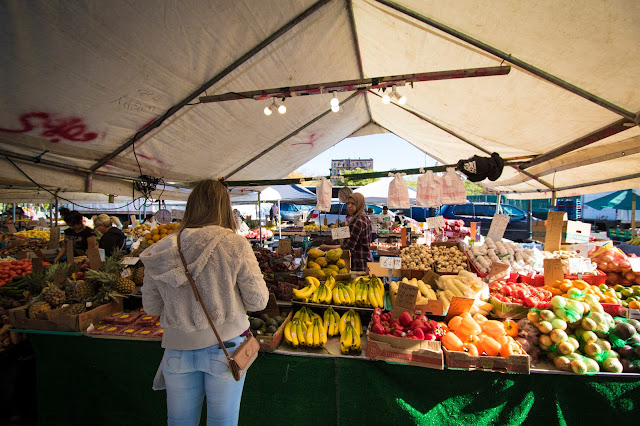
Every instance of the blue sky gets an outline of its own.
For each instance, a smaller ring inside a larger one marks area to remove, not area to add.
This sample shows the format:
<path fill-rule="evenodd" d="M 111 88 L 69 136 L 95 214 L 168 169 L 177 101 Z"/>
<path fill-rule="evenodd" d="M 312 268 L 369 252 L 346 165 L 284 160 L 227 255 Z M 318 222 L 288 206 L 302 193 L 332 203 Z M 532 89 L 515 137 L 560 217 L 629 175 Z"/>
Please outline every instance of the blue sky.
<path fill-rule="evenodd" d="M 391 133 L 385 133 L 345 139 L 297 169 L 303 174 L 309 176 L 328 175 L 332 159 L 344 159 L 373 158 L 374 171 L 384 171 L 394 169 L 401 169 L 434 166 L 436 161 L 403 139 Z"/>

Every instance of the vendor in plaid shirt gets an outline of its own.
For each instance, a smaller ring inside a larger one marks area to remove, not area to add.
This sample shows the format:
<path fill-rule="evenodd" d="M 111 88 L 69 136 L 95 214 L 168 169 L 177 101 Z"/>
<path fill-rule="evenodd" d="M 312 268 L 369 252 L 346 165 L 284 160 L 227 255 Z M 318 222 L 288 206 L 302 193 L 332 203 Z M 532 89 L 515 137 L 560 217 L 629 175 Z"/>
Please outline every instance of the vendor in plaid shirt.
<path fill-rule="evenodd" d="M 352 270 L 357 271 L 367 271 L 367 262 L 374 261 L 369 249 L 371 241 L 372 228 L 371 223 L 365 212 L 366 205 L 364 196 L 359 193 L 353 193 L 348 199 L 347 204 L 347 208 L 350 219 L 348 224 L 350 233 L 350 238 L 341 241 L 342 249 L 351 251 L 351 258 Z"/>

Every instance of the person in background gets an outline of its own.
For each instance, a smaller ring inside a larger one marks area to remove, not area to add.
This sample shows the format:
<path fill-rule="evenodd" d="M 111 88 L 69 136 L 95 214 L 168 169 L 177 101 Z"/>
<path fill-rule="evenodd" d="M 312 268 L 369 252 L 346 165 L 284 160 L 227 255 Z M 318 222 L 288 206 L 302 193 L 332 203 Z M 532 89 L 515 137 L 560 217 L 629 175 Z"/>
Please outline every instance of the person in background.
<path fill-rule="evenodd" d="M 270 209 L 270 220 L 273 222 L 275 222 L 279 220 L 279 208 L 277 204 L 275 203 L 273 203 Z"/>
<path fill-rule="evenodd" d="M 259 266 L 250 244 L 244 237 L 236 234 L 236 222 L 227 190 L 220 182 L 209 179 L 198 183 L 189 196 L 179 232 L 172 234 L 145 250 L 140 256 L 145 268 L 144 284 L 142 288 L 143 309 L 150 315 L 159 315 L 164 332 L 162 343 L 165 352 L 154 381 L 154 390 L 166 389 L 168 425 L 199 425 L 205 395 L 207 406 L 207 424 L 235 425 L 238 421 L 242 392 L 247 372 L 239 382 L 231 374 L 226 357 L 187 279 L 177 246 L 177 238 L 181 239 L 181 249 L 199 292 L 225 347 L 232 354 L 244 340 L 249 328 L 248 312 L 262 311 L 266 306 L 269 294 Z"/>
<path fill-rule="evenodd" d="M 125 248 L 126 238 L 123 232 L 118 228 L 113 226 L 114 222 L 114 219 L 119 221 L 117 218 L 109 216 L 105 214 L 101 214 L 93 218 L 94 228 L 102 235 L 99 241 L 99 248 L 104 249 L 107 257 L 112 256 L 115 250 L 122 250 Z"/>
<path fill-rule="evenodd" d="M 351 271 L 367 271 L 367 262 L 372 262 L 373 258 L 370 249 L 372 230 L 371 223 L 365 212 L 365 199 L 363 195 L 359 193 L 354 193 L 348 197 L 347 208 L 350 218 L 348 223 L 350 235 L 348 239 L 341 240 L 340 247 L 345 250 L 351 250 Z M 339 246 L 321 245 L 319 249 L 327 249 L 339 247 Z"/>
<path fill-rule="evenodd" d="M 155 218 L 153 214 L 149 214 L 145 217 L 145 221 L 141 224 L 146 225 L 151 225 L 155 222 Z M 137 225 L 135 223 L 131 225 L 134 227 Z"/>
<path fill-rule="evenodd" d="M 391 228 L 392 216 L 390 212 L 389 211 L 387 206 L 383 206 L 383 209 L 379 216 L 379 219 L 380 225 L 383 229 L 387 229 Z"/>
<path fill-rule="evenodd" d="M 96 247 L 96 234 L 92 229 L 84 225 L 83 221 L 83 217 L 78 211 L 70 211 L 63 217 L 68 227 L 64 232 L 65 240 L 71 240 L 73 244 L 74 253 L 66 253 L 66 244 L 64 244 L 54 260 L 55 263 L 60 260 L 64 255 L 71 256 L 84 255 L 88 247 Z"/>
<path fill-rule="evenodd" d="M 236 223 L 236 232 L 242 236 L 246 235 L 249 230 L 250 230 L 248 226 L 244 221 L 244 218 L 240 213 L 238 209 L 234 209 L 233 212 L 234 219 Z"/>

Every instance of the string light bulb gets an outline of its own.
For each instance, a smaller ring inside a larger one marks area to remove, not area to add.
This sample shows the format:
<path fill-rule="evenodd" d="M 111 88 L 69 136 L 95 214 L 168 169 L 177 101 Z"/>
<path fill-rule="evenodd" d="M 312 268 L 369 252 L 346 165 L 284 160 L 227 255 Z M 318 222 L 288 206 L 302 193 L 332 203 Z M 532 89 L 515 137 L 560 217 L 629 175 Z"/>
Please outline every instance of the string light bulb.
<path fill-rule="evenodd" d="M 269 107 L 271 106 L 266 106 L 268 107 L 265 107 L 263 111 L 266 116 L 270 116 L 273 112 L 271 108 Z"/>
<path fill-rule="evenodd" d="M 337 92 L 333 91 L 333 96 L 330 102 L 330 106 L 331 105 L 333 111 L 335 112 L 338 111 L 333 109 L 334 107 L 338 107 L 339 109 L 339 100 L 337 96 Z"/>
<path fill-rule="evenodd" d="M 390 95 L 388 93 L 384 93 L 384 95 L 382 97 L 382 103 L 385 104 L 385 105 L 390 103 L 391 99 Z"/>
<path fill-rule="evenodd" d="M 281 114 L 285 114 L 287 110 L 286 106 L 283 104 L 282 104 L 278 106 L 278 112 Z"/>
<path fill-rule="evenodd" d="M 397 101 L 399 105 L 403 105 L 405 104 L 407 100 L 405 96 L 398 93 L 395 84 L 392 89 L 392 95 Z"/>
<path fill-rule="evenodd" d="M 333 112 L 338 112 L 340 110 L 340 106 L 338 105 L 334 105 L 336 106 L 331 106 L 332 113 Z"/>

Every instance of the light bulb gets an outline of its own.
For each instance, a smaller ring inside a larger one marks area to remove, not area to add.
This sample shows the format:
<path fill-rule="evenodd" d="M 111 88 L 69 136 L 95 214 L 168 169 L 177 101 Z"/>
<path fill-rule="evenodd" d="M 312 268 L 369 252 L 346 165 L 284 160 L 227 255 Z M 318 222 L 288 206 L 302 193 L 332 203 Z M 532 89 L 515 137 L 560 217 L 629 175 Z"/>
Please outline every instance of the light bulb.
<path fill-rule="evenodd" d="M 286 106 L 282 104 L 279 106 L 278 107 L 278 112 L 281 114 L 285 114 L 287 110 Z"/>
<path fill-rule="evenodd" d="M 340 106 L 338 105 L 333 105 L 332 104 L 331 109 L 334 112 L 338 112 L 340 110 Z"/>
<path fill-rule="evenodd" d="M 268 105 L 267 107 L 265 107 L 263 111 L 265 115 L 269 116 L 270 115 L 271 115 L 273 111 L 272 110 Z"/>
<path fill-rule="evenodd" d="M 333 107 L 339 107 L 339 100 L 337 97 L 337 95 L 335 91 L 333 94 L 332 100 L 331 98 L 330 104 L 333 111 Z"/>
<path fill-rule="evenodd" d="M 404 95 L 402 96 L 398 99 L 398 103 L 399 105 L 403 105 L 405 104 L 407 100 L 405 96 Z"/>
<path fill-rule="evenodd" d="M 390 98 L 389 94 L 385 93 L 382 98 L 382 103 L 385 104 L 389 104 L 391 100 L 391 96 Z"/>

